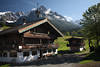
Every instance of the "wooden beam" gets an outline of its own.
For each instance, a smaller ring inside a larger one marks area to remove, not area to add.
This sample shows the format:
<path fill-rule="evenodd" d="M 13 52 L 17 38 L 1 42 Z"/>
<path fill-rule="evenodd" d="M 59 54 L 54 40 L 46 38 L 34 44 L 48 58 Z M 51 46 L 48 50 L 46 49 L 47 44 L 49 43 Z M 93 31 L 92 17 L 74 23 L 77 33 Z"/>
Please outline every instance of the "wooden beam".
<path fill-rule="evenodd" d="M 17 31 L 20 33 L 22 33 L 30 29 L 40 25 L 47 22 L 47 19 L 45 19 L 34 23 L 33 24 L 26 27 L 22 28 Z"/>

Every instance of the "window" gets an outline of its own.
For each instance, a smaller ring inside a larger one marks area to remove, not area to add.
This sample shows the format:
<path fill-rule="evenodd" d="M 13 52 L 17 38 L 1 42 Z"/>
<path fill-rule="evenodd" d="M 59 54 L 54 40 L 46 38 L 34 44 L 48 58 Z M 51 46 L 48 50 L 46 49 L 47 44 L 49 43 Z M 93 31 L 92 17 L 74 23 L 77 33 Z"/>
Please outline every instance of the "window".
<path fill-rule="evenodd" d="M 29 56 L 29 52 L 23 52 L 23 56 Z"/>
<path fill-rule="evenodd" d="M 33 39 L 33 44 L 40 44 L 40 39 Z"/>
<path fill-rule="evenodd" d="M 32 29 L 30 31 L 31 34 L 36 33 L 36 28 Z"/>
<path fill-rule="evenodd" d="M 4 52 L 3 55 L 3 57 L 7 57 L 7 52 Z"/>
<path fill-rule="evenodd" d="M 0 57 L 2 57 L 2 52 L 0 52 Z"/>
<path fill-rule="evenodd" d="M 53 49 L 53 52 L 56 52 L 56 49 Z"/>
<path fill-rule="evenodd" d="M 48 44 L 49 43 L 47 39 L 42 39 L 42 43 L 44 44 Z"/>
<path fill-rule="evenodd" d="M 47 53 L 47 50 L 44 50 L 43 53 Z"/>
<path fill-rule="evenodd" d="M 17 52 L 10 52 L 10 57 L 17 57 Z"/>
<path fill-rule="evenodd" d="M 37 53 L 37 51 L 32 51 L 32 55 L 36 55 Z"/>
<path fill-rule="evenodd" d="M 49 49 L 48 48 L 48 52 L 51 52 L 53 50 Z"/>
<path fill-rule="evenodd" d="M 24 41 L 25 39 L 25 44 L 40 44 L 40 39 L 37 39 L 33 38 L 35 39 L 31 38 L 25 38 Z"/>

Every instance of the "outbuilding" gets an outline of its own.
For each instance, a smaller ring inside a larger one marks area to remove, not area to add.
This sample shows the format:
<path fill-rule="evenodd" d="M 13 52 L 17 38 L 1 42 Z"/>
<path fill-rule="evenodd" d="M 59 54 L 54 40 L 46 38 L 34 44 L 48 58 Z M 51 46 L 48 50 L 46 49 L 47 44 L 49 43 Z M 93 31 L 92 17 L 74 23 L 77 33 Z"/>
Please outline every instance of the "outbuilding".
<path fill-rule="evenodd" d="M 85 49 L 84 46 L 85 46 L 84 39 L 82 38 L 77 38 L 73 37 L 66 40 L 69 41 L 69 44 L 67 44 L 67 47 L 70 47 L 70 50 L 73 51 L 81 51 Z"/>

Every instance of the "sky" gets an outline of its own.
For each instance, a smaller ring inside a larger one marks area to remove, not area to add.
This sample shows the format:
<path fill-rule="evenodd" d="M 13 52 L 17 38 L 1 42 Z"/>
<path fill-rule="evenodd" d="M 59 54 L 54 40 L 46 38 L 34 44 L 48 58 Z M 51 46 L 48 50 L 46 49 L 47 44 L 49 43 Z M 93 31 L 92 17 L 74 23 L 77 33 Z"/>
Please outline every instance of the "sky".
<path fill-rule="evenodd" d="M 43 5 L 47 8 L 49 9 L 50 7 L 51 10 L 56 12 L 62 15 L 62 16 L 66 16 L 65 17 L 73 20 L 73 21 L 77 20 L 82 19 L 82 15 L 84 11 L 85 12 L 88 8 L 89 7 L 98 3 L 100 3 L 100 0 L 0 0 L 0 12 L 5 11 L 15 11 L 13 12 L 22 11 L 27 12 L 31 10 L 33 8 L 37 7 L 36 3 L 38 2 L 40 7 L 40 5 Z"/>

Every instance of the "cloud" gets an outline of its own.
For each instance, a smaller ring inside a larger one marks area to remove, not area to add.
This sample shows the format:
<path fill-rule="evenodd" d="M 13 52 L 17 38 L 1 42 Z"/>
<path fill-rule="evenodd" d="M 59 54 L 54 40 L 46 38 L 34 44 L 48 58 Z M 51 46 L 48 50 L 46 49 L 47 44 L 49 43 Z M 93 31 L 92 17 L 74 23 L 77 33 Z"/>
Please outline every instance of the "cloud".
<path fill-rule="evenodd" d="M 72 21 L 74 20 L 70 17 L 66 16 L 63 16 L 67 19 L 66 20 L 70 22 L 71 21 Z"/>

